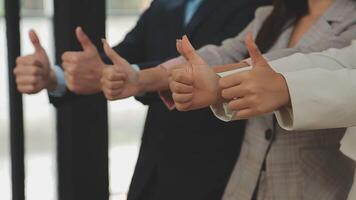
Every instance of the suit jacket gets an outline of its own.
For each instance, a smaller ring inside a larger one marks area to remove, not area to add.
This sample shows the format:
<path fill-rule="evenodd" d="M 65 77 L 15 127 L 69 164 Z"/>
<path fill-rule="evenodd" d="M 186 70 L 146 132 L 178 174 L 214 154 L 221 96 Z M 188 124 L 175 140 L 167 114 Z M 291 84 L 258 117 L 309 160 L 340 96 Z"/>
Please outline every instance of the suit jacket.
<path fill-rule="evenodd" d="M 307 55 L 303 54 L 295 55 L 270 63 L 273 67 L 287 66 L 297 68 L 301 60 L 307 69 L 293 72 L 282 72 L 287 82 L 290 94 L 292 104 L 291 108 L 283 108 L 275 112 L 277 118 L 280 126 L 288 130 L 312 130 L 345 127 L 349 127 L 346 132 L 341 144 L 341 150 L 352 159 L 356 160 L 356 150 L 355 152 L 356 134 L 356 124 L 356 95 L 355 91 L 356 87 L 356 59 L 355 55 L 356 49 L 356 41 L 354 41 L 351 46 L 343 49 L 330 49 L 321 53 L 315 53 Z M 348 199 L 352 200 L 356 198 L 356 184 L 355 184 L 349 195 Z"/>
<path fill-rule="evenodd" d="M 128 196 L 129 200 L 143 199 L 168 200 L 182 199 L 189 200 L 213 200 L 220 199 L 240 150 L 244 128 L 244 122 L 226 123 L 216 119 L 208 109 L 183 113 L 176 111 L 169 111 L 160 100 L 156 94 L 149 94 L 138 98 L 143 103 L 149 105 L 139 156 Z M 218 44 L 225 39 L 236 35 L 252 20 L 254 11 L 258 6 L 269 1 L 264 0 L 205 0 L 197 11 L 186 28 L 183 24 L 183 15 L 186 1 L 180 0 L 155 0 L 150 7 L 140 18 L 136 26 L 115 49 L 119 53 L 131 63 L 138 63 L 142 70 L 178 55 L 176 48 L 176 39 L 181 38 L 184 34 L 188 35 L 194 46 L 198 48 L 207 44 Z"/>
<path fill-rule="evenodd" d="M 345 128 L 308 131 L 288 131 L 275 124 L 272 115 L 267 115 L 248 120 L 244 141 L 240 156 L 228 185 L 223 199 L 229 199 L 250 200 L 255 189 L 258 188 L 258 199 L 267 200 L 271 199 L 278 200 L 297 200 L 302 199 L 307 200 L 318 199 L 339 200 L 346 199 L 352 182 L 354 169 L 354 162 L 342 154 L 339 150 L 340 141 L 344 135 Z M 294 49 L 305 51 L 320 51 L 324 49 L 313 49 L 307 46 L 317 45 L 321 48 L 340 47 L 349 45 L 351 40 L 356 38 L 356 2 L 348 0 L 336 0 L 334 3 L 300 40 Z M 241 59 L 243 55 L 247 53 L 246 48 L 242 44 L 244 33 L 237 39 L 227 40 L 222 47 L 208 46 L 199 53 L 212 62 L 218 58 L 221 63 L 234 62 Z M 282 56 L 289 55 L 289 51 L 285 51 L 294 27 L 289 27 L 284 31 L 267 56 L 273 55 Z M 271 11 L 269 7 L 257 10 L 255 20 L 245 32 L 250 31 L 256 34 L 260 28 L 262 23 Z M 226 113 L 223 106 L 214 110 L 224 118 Z M 293 70 L 286 65 L 281 70 Z M 330 159 L 334 162 L 329 163 Z"/>

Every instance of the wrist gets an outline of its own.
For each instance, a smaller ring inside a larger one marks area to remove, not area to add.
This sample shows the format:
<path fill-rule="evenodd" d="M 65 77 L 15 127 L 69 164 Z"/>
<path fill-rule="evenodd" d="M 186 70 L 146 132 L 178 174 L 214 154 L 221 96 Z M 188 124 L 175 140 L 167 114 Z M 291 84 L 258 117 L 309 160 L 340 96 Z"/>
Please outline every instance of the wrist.
<path fill-rule="evenodd" d="M 217 95 L 216 102 L 213 103 L 215 104 L 217 104 L 221 103 L 226 102 L 226 98 L 225 100 L 222 95 L 222 90 L 224 90 L 220 87 L 219 80 L 221 77 L 217 75 L 216 77 L 217 91 Z"/>
<path fill-rule="evenodd" d="M 289 90 L 287 82 L 284 76 L 283 75 L 278 73 L 277 76 L 277 82 L 278 90 L 281 98 L 281 103 L 280 107 L 289 106 L 291 106 L 291 102 Z"/>
<path fill-rule="evenodd" d="M 50 91 L 55 91 L 58 87 L 58 83 L 55 72 L 51 69 L 50 70 L 47 81 L 46 86 L 45 88 L 49 91 L 52 92 Z"/>

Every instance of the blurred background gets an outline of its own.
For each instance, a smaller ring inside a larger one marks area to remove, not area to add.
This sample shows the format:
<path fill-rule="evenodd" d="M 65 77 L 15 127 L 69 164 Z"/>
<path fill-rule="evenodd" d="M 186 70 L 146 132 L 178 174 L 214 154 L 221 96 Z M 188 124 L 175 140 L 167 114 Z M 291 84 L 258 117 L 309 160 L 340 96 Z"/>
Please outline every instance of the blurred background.
<path fill-rule="evenodd" d="M 55 111 L 48 99 L 46 91 L 36 95 L 24 96 L 24 116 L 25 128 L 26 196 L 28 200 L 57 200 L 56 171 Z M 121 200 L 125 198 L 137 158 L 141 135 L 146 114 L 146 107 L 133 99 L 128 99 L 120 102 L 109 103 L 109 108 L 110 146 L 109 150 L 110 182 L 111 200 Z M 0 0 L 0 200 L 11 200 L 11 192 L 9 141 L 8 80 L 6 42 L 4 12 L 4 0 Z M 31 54 L 33 50 L 27 36 L 28 29 L 35 28 L 40 37 L 42 44 L 47 49 L 52 62 L 54 58 L 53 27 L 52 21 L 53 13 L 53 0 L 22 0 L 21 15 L 21 54 Z M 107 0 L 107 38 L 111 45 L 115 45 L 122 40 L 124 36 L 135 24 L 139 16 L 149 5 L 151 0 Z M 124 120 L 135 116 L 135 120 Z"/>

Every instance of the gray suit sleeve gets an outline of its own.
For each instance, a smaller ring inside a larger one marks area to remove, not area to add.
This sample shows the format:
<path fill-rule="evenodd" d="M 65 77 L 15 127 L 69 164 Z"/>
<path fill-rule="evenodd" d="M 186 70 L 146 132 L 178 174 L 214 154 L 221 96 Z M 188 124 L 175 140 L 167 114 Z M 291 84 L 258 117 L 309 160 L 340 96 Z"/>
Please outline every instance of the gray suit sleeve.
<path fill-rule="evenodd" d="M 349 45 L 351 40 L 356 39 L 356 23 L 354 24 L 349 26 L 348 29 L 339 35 L 334 35 L 328 38 L 321 38 L 317 41 L 312 43 L 311 44 L 306 41 L 307 45 L 303 45 L 297 48 L 290 48 L 282 49 L 270 52 L 264 55 L 267 59 L 271 61 L 297 53 L 301 53 L 305 54 L 314 52 L 318 52 L 331 48 L 343 48 Z"/>

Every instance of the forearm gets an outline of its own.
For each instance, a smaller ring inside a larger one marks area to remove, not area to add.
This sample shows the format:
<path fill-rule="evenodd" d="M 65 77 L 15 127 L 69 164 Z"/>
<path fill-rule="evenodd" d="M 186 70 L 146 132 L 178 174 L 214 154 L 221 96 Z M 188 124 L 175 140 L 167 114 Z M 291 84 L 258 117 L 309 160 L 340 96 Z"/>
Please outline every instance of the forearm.
<path fill-rule="evenodd" d="M 214 66 L 213 69 L 215 73 L 221 73 L 229 71 L 238 69 L 246 67 L 248 67 L 248 65 L 244 62 L 239 62 L 241 63 L 236 63 L 224 65 Z"/>
<path fill-rule="evenodd" d="M 139 72 L 139 85 L 141 93 L 164 91 L 165 91 L 169 89 L 169 84 L 168 79 L 169 75 L 167 70 L 161 66 L 157 66 L 157 67 L 150 68 Z"/>

